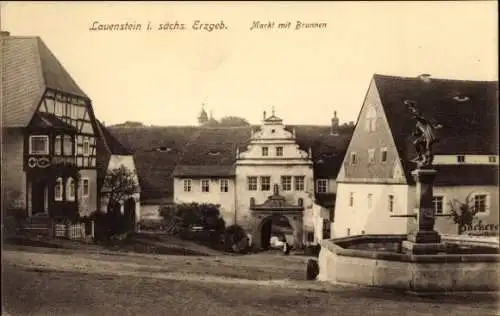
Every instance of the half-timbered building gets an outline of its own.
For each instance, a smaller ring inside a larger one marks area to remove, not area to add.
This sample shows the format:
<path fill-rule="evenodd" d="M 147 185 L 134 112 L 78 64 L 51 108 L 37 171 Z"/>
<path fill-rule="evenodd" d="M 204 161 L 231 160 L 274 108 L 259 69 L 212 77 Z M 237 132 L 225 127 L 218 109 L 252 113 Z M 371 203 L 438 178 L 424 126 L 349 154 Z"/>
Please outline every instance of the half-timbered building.
<path fill-rule="evenodd" d="M 73 218 L 88 215 L 98 208 L 98 200 L 96 162 L 96 137 L 99 137 L 91 100 L 73 79 L 56 57 L 39 37 L 29 37 L 11 36 L 4 31 L 1 36 L 2 64 L 2 198 L 4 208 L 23 209 L 28 217 L 40 214 L 58 218 Z"/>

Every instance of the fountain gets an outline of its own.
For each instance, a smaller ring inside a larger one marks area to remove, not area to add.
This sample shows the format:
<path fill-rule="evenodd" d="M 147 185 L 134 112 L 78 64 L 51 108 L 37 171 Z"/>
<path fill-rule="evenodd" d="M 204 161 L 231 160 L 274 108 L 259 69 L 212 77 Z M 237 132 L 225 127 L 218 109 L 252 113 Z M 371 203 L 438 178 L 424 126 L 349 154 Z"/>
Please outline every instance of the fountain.
<path fill-rule="evenodd" d="M 434 229 L 435 215 L 433 204 L 433 182 L 438 172 L 432 168 L 433 159 L 432 146 L 437 140 L 434 130 L 441 127 L 428 121 L 417 111 L 415 101 L 405 101 L 413 117 L 417 121 L 414 144 L 418 155 L 413 161 L 418 165 L 412 174 L 416 182 L 417 205 L 414 214 L 394 216 L 392 217 L 412 217 L 416 219 L 417 227 L 406 235 L 359 235 L 323 241 L 318 259 L 319 269 L 318 280 L 336 283 L 345 283 L 386 288 L 398 289 L 417 294 L 428 293 L 473 292 L 473 291 L 488 292 L 499 290 L 500 254 L 497 243 L 480 245 L 469 243 L 465 240 L 445 239 Z"/>

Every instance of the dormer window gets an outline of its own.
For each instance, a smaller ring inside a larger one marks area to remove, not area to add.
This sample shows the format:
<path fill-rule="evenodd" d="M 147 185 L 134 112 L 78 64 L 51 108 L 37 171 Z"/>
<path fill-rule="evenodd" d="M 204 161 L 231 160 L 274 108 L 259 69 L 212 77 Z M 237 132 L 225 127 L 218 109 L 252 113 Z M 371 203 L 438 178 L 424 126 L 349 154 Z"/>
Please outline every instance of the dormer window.
<path fill-rule="evenodd" d="M 470 98 L 466 96 L 462 96 L 458 95 L 459 96 L 455 96 L 453 99 L 458 102 L 465 102 L 470 100 Z"/>
<path fill-rule="evenodd" d="M 29 153 L 33 155 L 48 155 L 49 153 L 49 137 L 46 135 L 31 135 L 29 139 Z"/>
<path fill-rule="evenodd" d="M 164 152 L 170 152 L 172 149 L 166 146 L 162 146 L 158 148 L 157 151 Z"/>

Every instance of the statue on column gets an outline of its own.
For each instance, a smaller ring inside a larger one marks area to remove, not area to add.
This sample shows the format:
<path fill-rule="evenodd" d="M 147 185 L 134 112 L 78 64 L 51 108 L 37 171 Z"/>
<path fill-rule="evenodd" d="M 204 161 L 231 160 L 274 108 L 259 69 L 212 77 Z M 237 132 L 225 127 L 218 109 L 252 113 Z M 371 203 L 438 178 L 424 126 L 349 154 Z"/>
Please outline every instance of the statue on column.
<path fill-rule="evenodd" d="M 416 162 L 419 168 L 424 167 L 428 167 L 432 165 L 434 157 L 432 147 L 438 140 L 435 133 L 436 130 L 441 128 L 442 126 L 431 121 L 427 119 L 420 113 L 416 107 L 416 102 L 411 100 L 407 100 L 403 103 L 408 106 L 413 119 L 417 120 L 416 126 L 416 130 L 411 134 L 416 138 L 413 143 L 417 152 L 417 157 L 411 161 Z"/>

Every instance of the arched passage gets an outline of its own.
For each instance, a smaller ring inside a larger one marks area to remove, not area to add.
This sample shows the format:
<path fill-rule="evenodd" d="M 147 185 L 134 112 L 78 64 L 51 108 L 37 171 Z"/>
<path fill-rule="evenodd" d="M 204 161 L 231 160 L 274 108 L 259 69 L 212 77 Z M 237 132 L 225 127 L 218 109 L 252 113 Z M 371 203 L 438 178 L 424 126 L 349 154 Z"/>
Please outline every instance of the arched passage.
<path fill-rule="evenodd" d="M 260 222 L 259 229 L 258 228 L 260 245 L 262 249 L 270 249 L 272 245 L 271 244 L 271 238 L 281 241 L 287 240 L 289 242 L 294 239 L 294 230 L 288 218 L 285 216 L 277 214 L 278 215 L 272 215 L 265 218 Z"/>

